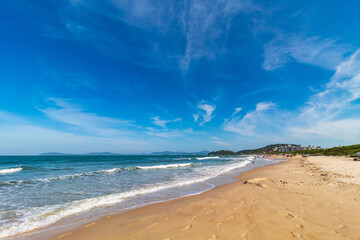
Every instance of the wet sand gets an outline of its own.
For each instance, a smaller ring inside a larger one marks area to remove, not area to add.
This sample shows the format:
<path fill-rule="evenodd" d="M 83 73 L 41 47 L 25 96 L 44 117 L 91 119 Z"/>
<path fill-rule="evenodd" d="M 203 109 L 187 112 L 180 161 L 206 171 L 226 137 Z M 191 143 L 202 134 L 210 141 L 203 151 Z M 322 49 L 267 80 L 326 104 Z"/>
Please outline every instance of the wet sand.
<path fill-rule="evenodd" d="M 360 239 L 360 184 L 360 162 L 354 163 L 351 158 L 337 157 L 311 157 L 307 159 L 294 158 L 276 165 L 263 167 L 244 173 L 238 177 L 239 181 L 218 187 L 199 195 L 187 197 L 175 200 L 154 204 L 115 215 L 111 215 L 81 226 L 76 229 L 53 236 L 49 235 L 46 239 L 85 239 L 89 240 L 98 239 L 242 239 Z"/>

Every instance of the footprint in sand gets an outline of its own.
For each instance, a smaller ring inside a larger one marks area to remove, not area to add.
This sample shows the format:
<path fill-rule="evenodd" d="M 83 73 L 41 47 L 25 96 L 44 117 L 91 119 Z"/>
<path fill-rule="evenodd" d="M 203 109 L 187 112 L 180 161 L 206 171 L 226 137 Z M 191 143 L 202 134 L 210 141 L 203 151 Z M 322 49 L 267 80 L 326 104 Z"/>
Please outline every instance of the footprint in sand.
<path fill-rule="evenodd" d="M 212 235 L 212 237 L 208 239 L 211 240 L 217 240 L 218 239 L 216 235 Z"/>
<path fill-rule="evenodd" d="M 177 209 L 177 212 L 179 212 L 183 210 L 184 209 L 181 208 Z"/>
<path fill-rule="evenodd" d="M 290 232 L 290 233 L 293 238 L 300 239 L 305 239 L 302 235 L 296 232 Z"/>
<path fill-rule="evenodd" d="M 226 218 L 229 220 L 234 218 L 234 216 L 232 215 Z"/>
<path fill-rule="evenodd" d="M 241 234 L 241 236 L 243 240 L 247 240 L 248 238 L 248 234 L 245 232 Z"/>
<path fill-rule="evenodd" d="M 240 209 L 237 208 L 234 208 L 233 211 L 236 212 Z"/>
<path fill-rule="evenodd" d="M 300 229 L 304 228 L 304 225 L 300 224 L 296 224 L 297 229 L 298 228 L 302 228 Z"/>
<path fill-rule="evenodd" d="M 339 229 L 341 229 L 346 227 L 346 225 L 343 225 L 341 224 L 336 227 Z"/>
<path fill-rule="evenodd" d="M 148 226 L 147 229 L 150 229 L 156 226 L 158 223 L 156 223 L 158 222 L 154 223 Z"/>
<path fill-rule="evenodd" d="M 216 228 L 221 228 L 222 224 L 222 222 L 218 222 L 216 226 L 218 227 Z"/>
<path fill-rule="evenodd" d="M 191 219 L 194 220 L 198 217 L 195 215 L 196 216 L 192 216 Z"/>
<path fill-rule="evenodd" d="M 190 224 L 188 225 L 184 226 L 186 227 L 181 228 L 181 232 L 182 231 L 188 230 L 192 228 L 192 225 Z"/>

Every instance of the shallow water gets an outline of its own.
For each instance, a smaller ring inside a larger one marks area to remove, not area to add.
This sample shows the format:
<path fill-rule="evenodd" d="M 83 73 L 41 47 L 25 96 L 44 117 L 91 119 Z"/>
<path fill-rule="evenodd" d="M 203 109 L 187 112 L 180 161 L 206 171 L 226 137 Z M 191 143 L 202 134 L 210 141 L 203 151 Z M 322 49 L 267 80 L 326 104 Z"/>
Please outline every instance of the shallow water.
<path fill-rule="evenodd" d="M 0 157 L 0 238 L 8 237 L 52 224 L 57 222 L 57 226 L 65 226 L 70 223 L 121 211 L 121 210 L 140 206 L 155 202 L 163 201 L 188 195 L 197 194 L 212 188 L 212 187 L 233 181 L 231 177 L 252 165 L 253 156 L 212 157 L 204 156 L 184 156 L 123 155 L 119 156 L 42 156 Z M 271 163 L 265 159 L 257 160 L 255 165 L 265 165 Z"/>

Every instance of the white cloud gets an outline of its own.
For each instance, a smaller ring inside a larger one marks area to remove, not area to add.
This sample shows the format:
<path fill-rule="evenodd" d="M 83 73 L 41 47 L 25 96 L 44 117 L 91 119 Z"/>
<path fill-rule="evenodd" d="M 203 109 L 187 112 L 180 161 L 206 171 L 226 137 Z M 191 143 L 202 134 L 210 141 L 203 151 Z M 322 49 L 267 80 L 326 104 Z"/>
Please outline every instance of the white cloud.
<path fill-rule="evenodd" d="M 234 109 L 234 113 L 232 114 L 232 118 L 233 117 L 241 111 L 243 110 L 241 109 L 243 108 L 239 107 Z"/>
<path fill-rule="evenodd" d="M 226 142 L 222 141 L 210 141 L 213 143 L 217 145 L 224 146 L 230 146 L 230 144 Z"/>
<path fill-rule="evenodd" d="M 182 120 L 181 118 L 177 118 L 172 120 L 160 120 L 160 117 L 159 116 L 156 116 L 151 118 L 153 120 L 153 124 L 154 124 L 163 128 L 166 128 L 166 124 L 173 122 L 181 122 Z"/>
<path fill-rule="evenodd" d="M 193 61 L 202 58 L 212 59 L 223 50 L 217 41 L 225 41 L 226 37 L 226 33 L 230 28 L 232 19 L 238 14 L 243 13 L 247 13 L 259 10 L 250 0 L 236 1 L 238 0 L 219 0 L 207 1 L 195 0 L 189 2 L 186 4 L 181 18 L 186 41 L 185 53 L 179 64 L 185 74 Z"/>
<path fill-rule="evenodd" d="M 183 129 L 165 129 L 167 128 L 161 129 L 157 129 L 150 127 L 149 127 L 145 129 L 149 130 L 147 132 L 148 136 L 149 135 L 167 139 L 184 137 L 185 135 L 190 134 L 202 134 L 202 132 L 194 132 L 191 128 Z"/>
<path fill-rule="evenodd" d="M 275 104 L 271 102 L 261 102 L 256 105 L 256 109 L 247 113 L 242 117 L 236 116 L 233 114 L 231 119 L 225 120 L 224 124 L 222 126 L 224 130 L 231 132 L 237 133 L 241 135 L 248 136 L 253 136 L 257 134 L 255 130 L 257 129 L 255 128 L 262 126 L 264 123 L 269 122 L 270 118 L 267 115 L 266 111 L 271 109 L 275 107 Z"/>
<path fill-rule="evenodd" d="M 267 110 L 271 108 L 275 107 L 275 104 L 271 102 L 261 102 L 257 104 L 256 107 L 256 111 L 260 111 Z"/>
<path fill-rule="evenodd" d="M 213 115 L 214 110 L 215 112 L 216 107 L 215 105 L 211 105 L 207 104 L 203 101 L 202 101 L 197 104 L 197 108 L 201 110 L 202 111 L 197 114 L 195 114 L 193 115 L 195 122 L 200 121 L 199 125 L 201 126 L 205 123 L 212 121 L 210 120 L 216 115 Z"/>
<path fill-rule="evenodd" d="M 360 119 L 350 119 L 332 120 L 328 121 L 328 120 L 323 121 L 311 122 L 306 126 L 294 126 L 289 129 L 291 134 L 295 136 L 299 139 L 321 139 L 323 142 L 328 141 L 336 142 L 339 144 L 355 144 L 359 142 L 360 136 Z"/>
<path fill-rule="evenodd" d="M 50 0 L 43 0 L 43 4 L 46 8 L 33 5 L 31 9 L 24 4 L 18 3 L 19 7 L 23 7 L 29 9 L 26 13 L 28 17 L 34 19 L 44 31 L 47 37 L 71 39 L 96 49 L 104 54 L 117 59 L 123 59 L 147 67 L 166 67 L 180 69 L 184 75 L 193 62 L 203 58 L 212 59 L 225 51 L 225 44 L 233 19 L 240 14 L 248 14 L 260 11 L 259 7 L 250 0 L 210 0 L 205 2 L 201 0 L 181 1 L 122 0 L 112 0 L 108 1 L 96 0 L 72 0 L 62 1 L 57 4 Z M 180 38 L 184 44 L 177 44 L 173 37 Z M 123 31 L 113 31 L 115 25 Z M 160 44 L 168 40 L 170 44 Z"/>
<path fill-rule="evenodd" d="M 129 134 L 125 129 L 129 127 L 138 127 L 130 121 L 120 120 L 120 119 L 101 116 L 93 113 L 88 113 L 78 106 L 71 104 L 66 100 L 63 99 L 49 98 L 49 102 L 54 103 L 55 107 L 43 109 L 38 109 L 51 119 L 67 124 L 91 134 L 103 136 L 125 135 Z"/>
<path fill-rule="evenodd" d="M 301 34 L 290 34 L 288 35 L 279 35 L 271 42 L 265 45 L 265 58 L 263 64 L 263 68 L 267 70 L 272 70 L 283 67 L 287 63 L 294 60 L 300 63 L 304 63 L 335 70 L 338 65 L 343 61 L 346 54 L 351 50 L 347 46 L 339 44 L 334 40 L 315 37 L 307 37 Z"/>
<path fill-rule="evenodd" d="M 90 136 L 83 134 L 76 134 L 56 129 L 48 128 L 29 121 L 26 119 L 10 113 L 5 113 L 0 111 L 0 139 L 7 139 L 0 143 L 0 154 L 39 154 L 43 152 L 54 152 L 77 153 L 98 152 L 107 151 L 121 153 L 133 153 L 146 150 L 150 151 L 152 147 L 156 146 L 156 143 L 137 139 L 124 136 L 109 137 L 105 136 Z"/>

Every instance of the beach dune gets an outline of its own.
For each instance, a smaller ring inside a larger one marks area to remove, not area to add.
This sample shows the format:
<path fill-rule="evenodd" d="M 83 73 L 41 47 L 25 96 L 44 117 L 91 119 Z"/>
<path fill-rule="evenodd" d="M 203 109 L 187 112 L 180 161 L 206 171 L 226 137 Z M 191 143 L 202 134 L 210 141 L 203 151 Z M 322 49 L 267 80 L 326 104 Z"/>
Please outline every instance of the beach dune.
<path fill-rule="evenodd" d="M 307 159 L 296 158 L 271 166 L 262 167 L 243 174 L 238 177 L 239 181 L 215 188 L 199 195 L 160 203 L 128 211 L 121 214 L 104 217 L 98 220 L 55 236 L 48 235 L 47 239 L 141 239 L 272 239 L 360 239 L 360 197 L 359 193 L 360 163 L 356 162 L 357 166 L 348 158 L 340 157 L 311 157 Z"/>

